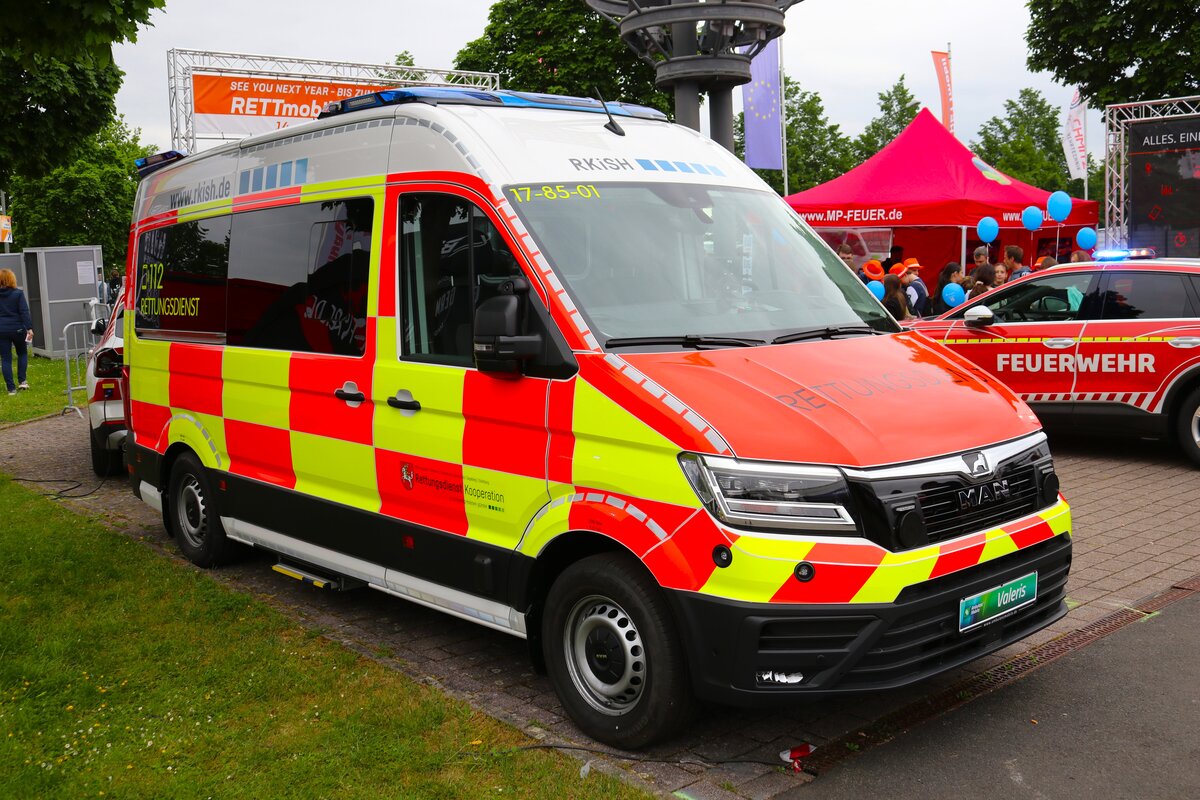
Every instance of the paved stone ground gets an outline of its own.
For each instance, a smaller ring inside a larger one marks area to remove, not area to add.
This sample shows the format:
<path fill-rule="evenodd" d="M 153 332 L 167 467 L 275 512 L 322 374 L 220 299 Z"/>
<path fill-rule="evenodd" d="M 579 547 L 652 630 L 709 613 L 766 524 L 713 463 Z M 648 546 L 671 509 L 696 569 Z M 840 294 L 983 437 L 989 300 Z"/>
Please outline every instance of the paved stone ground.
<path fill-rule="evenodd" d="M 1098 442 L 1055 438 L 1051 440 L 1065 495 L 1073 505 L 1075 532 L 1074 564 L 1067 591 L 1073 607 L 1067 617 L 1039 634 L 938 678 L 903 690 L 776 711 L 757 712 L 719 707 L 706 708 L 684 735 L 643 755 L 657 761 L 598 759 L 597 767 L 617 772 L 652 792 L 704 800 L 801 797 L 818 787 L 801 788 L 811 777 L 783 771 L 777 754 L 805 741 L 820 746 L 889 713 L 1015 657 L 1055 637 L 1080 628 L 1146 596 L 1167 590 L 1173 583 L 1200 574 L 1200 505 L 1195 501 L 1200 474 L 1171 447 L 1145 442 Z M 335 593 L 316 591 L 272 571 L 267 557 L 254 554 L 244 562 L 212 573 L 217 580 L 261 597 L 300 622 L 429 684 L 433 684 L 545 742 L 596 746 L 567 720 L 546 678 L 533 672 L 524 641 L 373 591 Z M 45 491 L 83 497 L 64 500 L 70 507 L 102 516 L 114 527 L 192 568 L 178 555 L 153 511 L 133 497 L 123 477 L 101 482 L 90 472 L 86 423 L 71 414 L 0 429 L 0 472 L 19 478 L 59 482 L 26 484 Z"/>

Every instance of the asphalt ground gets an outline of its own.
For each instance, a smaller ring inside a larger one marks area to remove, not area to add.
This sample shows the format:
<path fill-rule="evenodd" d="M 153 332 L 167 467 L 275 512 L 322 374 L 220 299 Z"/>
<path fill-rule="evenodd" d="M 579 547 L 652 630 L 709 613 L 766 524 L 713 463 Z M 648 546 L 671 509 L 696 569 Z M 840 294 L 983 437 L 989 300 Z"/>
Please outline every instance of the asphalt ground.
<path fill-rule="evenodd" d="M 580 759 L 594 759 L 593 768 L 616 772 L 653 793 L 704 800 L 742 798 L 822 797 L 840 774 L 848 775 L 873 748 L 813 775 L 784 770 L 778 753 L 807 742 L 825 756 L 871 732 L 881 720 L 913 717 L 905 711 L 929 704 L 932 697 L 974 696 L 981 678 L 990 692 L 1018 660 L 1028 666 L 1040 651 L 1121 615 L 1143 618 L 1124 609 L 1200 574 L 1200 473 L 1171 447 L 1147 442 L 1051 438 L 1064 494 L 1073 506 L 1075 551 L 1067 598 L 1072 608 L 1067 617 L 1024 641 L 921 684 L 901 690 L 767 711 L 706 707 L 683 735 L 634 759 L 573 751 Z M 533 671 L 525 642 L 377 592 L 323 593 L 272 571 L 270 558 L 254 553 L 243 562 L 211 573 L 215 580 L 259 596 L 303 624 L 426 683 L 433 684 L 545 742 L 603 750 L 569 723 L 546 678 Z M 86 423 L 71 413 L 0 429 L 0 470 L 45 492 L 59 495 L 69 507 L 100 515 L 114 528 L 192 569 L 167 537 L 155 512 L 134 498 L 124 478 L 99 481 L 90 470 Z M 951 712 L 950 720 L 974 705 L 996 701 L 990 695 Z M 942 756 L 928 752 L 919 758 L 931 768 Z M 1004 784 L 1005 794 L 1018 793 L 1019 786 Z M 1057 661 L 1030 674 L 1057 668 Z M 896 741 L 877 750 L 886 754 Z"/>

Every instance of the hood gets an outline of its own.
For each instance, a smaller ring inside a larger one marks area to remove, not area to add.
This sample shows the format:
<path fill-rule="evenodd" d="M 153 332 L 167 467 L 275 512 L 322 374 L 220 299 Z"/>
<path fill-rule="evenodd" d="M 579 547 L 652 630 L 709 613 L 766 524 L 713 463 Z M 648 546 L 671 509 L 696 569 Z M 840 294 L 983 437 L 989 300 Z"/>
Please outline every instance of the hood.
<path fill-rule="evenodd" d="M 621 354 L 622 358 L 696 412 L 724 438 L 738 458 L 821 463 L 861 467 L 909 461 L 973 449 L 1029 434 L 1041 428 L 1031 410 L 1011 391 L 976 366 L 916 333 L 907 333 L 761 347 L 646 354 Z"/>

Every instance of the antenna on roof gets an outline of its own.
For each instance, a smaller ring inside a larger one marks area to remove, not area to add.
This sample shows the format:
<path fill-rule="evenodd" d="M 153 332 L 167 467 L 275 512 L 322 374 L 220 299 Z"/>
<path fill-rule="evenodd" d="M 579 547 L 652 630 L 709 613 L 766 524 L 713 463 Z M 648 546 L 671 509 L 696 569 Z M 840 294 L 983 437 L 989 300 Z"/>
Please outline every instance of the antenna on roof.
<path fill-rule="evenodd" d="M 593 90 L 608 118 L 608 122 L 603 127 L 620 136 L 625 136 L 625 132 L 615 120 L 611 112 L 608 108 L 597 87 L 594 87 Z"/>

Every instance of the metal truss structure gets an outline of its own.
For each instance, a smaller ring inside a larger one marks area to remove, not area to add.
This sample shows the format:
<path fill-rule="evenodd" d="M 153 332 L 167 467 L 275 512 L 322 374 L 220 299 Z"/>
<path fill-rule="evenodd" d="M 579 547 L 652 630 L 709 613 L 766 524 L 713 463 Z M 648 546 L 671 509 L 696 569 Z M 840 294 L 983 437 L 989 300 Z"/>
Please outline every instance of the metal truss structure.
<path fill-rule="evenodd" d="M 1106 106 L 1104 116 L 1106 135 L 1104 229 L 1106 247 L 1122 247 L 1128 242 L 1130 207 L 1127 138 L 1130 126 L 1140 122 L 1200 116 L 1200 96 L 1192 96 Z"/>
<path fill-rule="evenodd" d="M 343 82 L 377 86 L 382 80 L 394 86 L 468 86 L 488 90 L 500 89 L 499 76 L 494 73 L 433 69 L 248 54 L 180 49 L 170 49 L 168 53 L 168 79 L 172 148 L 195 153 L 197 137 L 194 124 L 192 78 L 193 72 L 208 72 L 280 79 L 335 78 Z M 228 139 L 237 137 L 203 135 L 202 139 Z"/>

